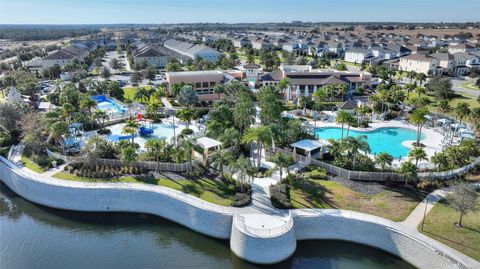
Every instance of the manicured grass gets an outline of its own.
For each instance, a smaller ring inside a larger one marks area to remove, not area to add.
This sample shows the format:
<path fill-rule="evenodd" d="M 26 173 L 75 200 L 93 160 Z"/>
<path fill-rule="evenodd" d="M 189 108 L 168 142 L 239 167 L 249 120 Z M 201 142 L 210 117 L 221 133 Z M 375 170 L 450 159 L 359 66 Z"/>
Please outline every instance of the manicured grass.
<path fill-rule="evenodd" d="M 408 216 L 423 198 L 424 194 L 412 190 L 402 189 L 389 189 L 374 195 L 367 195 L 356 192 L 338 183 L 329 181 L 305 179 L 296 182 L 290 189 L 291 202 L 294 208 L 335 208 L 362 212 L 386 218 L 395 221 L 402 221 Z"/>
<path fill-rule="evenodd" d="M 144 89 L 150 90 L 152 87 L 148 85 L 144 86 L 129 87 L 125 87 L 123 88 L 124 94 L 124 98 L 132 101 L 136 101 L 134 99 L 135 92 L 136 93 L 138 88 L 141 87 L 146 88 Z"/>
<path fill-rule="evenodd" d="M 472 109 L 478 107 L 480 107 L 480 102 L 477 101 L 477 97 L 470 95 L 466 94 L 462 94 L 456 93 L 456 94 L 454 98 L 450 100 L 450 107 L 455 108 L 459 102 L 465 102 L 469 104 L 471 110 Z M 432 96 L 424 95 L 421 96 L 427 96 L 431 101 L 432 102 L 428 107 L 429 110 L 438 113 L 437 103 L 438 99 Z M 410 99 L 414 97 L 418 97 L 418 93 L 411 92 L 410 95 Z M 449 116 L 454 117 L 455 117 L 454 113 L 453 111 L 448 113 Z M 468 122 L 471 120 L 468 118 L 464 120 Z"/>
<path fill-rule="evenodd" d="M 472 212 L 464 216 L 462 222 L 463 227 L 461 228 L 456 225 L 459 220 L 459 213 L 447 206 L 447 202 L 443 200 L 435 205 L 426 217 L 424 229 L 425 230 L 421 231 L 421 225 L 418 226 L 419 231 L 430 237 L 443 243 L 479 261 L 480 261 L 480 212 Z M 477 201 L 477 207 L 480 208 L 480 198 Z"/>
<path fill-rule="evenodd" d="M 89 182 L 116 182 L 148 184 L 163 186 L 177 190 L 191 195 L 212 203 L 224 206 L 230 206 L 233 200 L 235 191 L 228 185 L 222 182 L 210 179 L 188 180 L 187 179 L 173 180 L 165 178 L 157 179 L 149 177 L 140 177 L 142 176 L 134 177 L 130 176 L 110 179 L 97 179 L 80 177 L 64 172 L 57 172 L 53 177 L 66 180 Z"/>
<path fill-rule="evenodd" d="M 26 156 L 22 156 L 21 159 L 22 162 L 25 167 L 37 173 L 42 173 L 46 171 L 41 167 L 32 161 Z"/>
<path fill-rule="evenodd" d="M 475 90 L 480 91 L 480 88 L 476 86 L 474 82 L 463 82 L 465 83 L 461 83 L 460 86 L 462 88 L 470 90 Z"/>

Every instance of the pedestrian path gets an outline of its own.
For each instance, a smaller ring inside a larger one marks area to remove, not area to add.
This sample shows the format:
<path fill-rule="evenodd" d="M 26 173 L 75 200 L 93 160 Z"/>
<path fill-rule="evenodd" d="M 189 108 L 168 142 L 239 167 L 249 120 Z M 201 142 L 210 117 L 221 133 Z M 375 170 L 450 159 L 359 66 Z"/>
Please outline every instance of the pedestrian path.
<path fill-rule="evenodd" d="M 416 230 L 421 223 L 425 215 L 427 215 L 429 211 L 433 208 L 436 203 L 438 202 L 448 194 L 448 189 L 439 189 L 431 193 L 420 203 L 417 206 L 404 221 L 400 223 L 408 227 Z"/>

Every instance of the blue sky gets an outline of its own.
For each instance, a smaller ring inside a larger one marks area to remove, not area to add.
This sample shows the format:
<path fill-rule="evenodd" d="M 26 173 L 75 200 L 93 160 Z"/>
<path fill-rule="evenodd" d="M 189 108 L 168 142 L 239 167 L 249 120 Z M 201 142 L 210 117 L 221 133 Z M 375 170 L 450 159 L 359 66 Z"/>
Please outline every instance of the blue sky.
<path fill-rule="evenodd" d="M 168 23 L 191 22 L 286 22 L 297 20 L 318 22 L 329 21 L 356 21 L 363 22 L 367 21 L 446 22 L 480 21 L 480 0 L 236 0 L 100 0 L 0 0 L 0 24 L 81 24 L 116 23 Z"/>

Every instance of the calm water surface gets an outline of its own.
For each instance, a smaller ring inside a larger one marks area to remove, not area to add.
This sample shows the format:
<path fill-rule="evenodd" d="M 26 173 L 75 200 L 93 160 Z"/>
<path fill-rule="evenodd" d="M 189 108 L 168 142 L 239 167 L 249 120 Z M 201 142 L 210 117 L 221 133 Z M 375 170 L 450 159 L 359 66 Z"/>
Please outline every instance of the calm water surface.
<path fill-rule="evenodd" d="M 256 265 L 250 264 L 239 259 L 231 252 L 227 241 L 213 239 L 200 235 L 169 221 L 156 217 L 139 214 L 109 214 L 72 212 L 51 209 L 33 204 L 16 195 L 0 182 L 0 269 L 34 269 L 113 268 L 117 269 L 126 268 L 206 268 L 210 269 L 221 268 L 262 268 Z M 283 263 L 263 268 L 346 268 L 365 269 L 378 268 L 391 269 L 395 268 L 412 269 L 410 265 L 380 250 L 348 243 L 333 241 L 300 241 L 293 257 Z"/>

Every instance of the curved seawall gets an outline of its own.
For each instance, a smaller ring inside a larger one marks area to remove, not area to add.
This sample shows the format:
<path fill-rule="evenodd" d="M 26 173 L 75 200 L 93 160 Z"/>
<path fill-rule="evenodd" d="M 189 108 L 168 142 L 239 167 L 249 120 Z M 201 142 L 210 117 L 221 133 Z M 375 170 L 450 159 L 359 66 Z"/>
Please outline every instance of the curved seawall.
<path fill-rule="evenodd" d="M 217 206 L 203 201 L 199 199 L 165 187 L 140 184 L 116 183 L 97 183 L 79 182 L 55 179 L 37 174 L 27 174 L 24 170 L 20 169 L 2 157 L 0 157 L 0 179 L 12 190 L 27 200 L 46 206 L 59 209 L 96 212 L 130 212 L 151 214 L 165 218 L 180 224 L 202 234 L 217 238 L 224 239 L 230 238 L 234 208 Z"/>
<path fill-rule="evenodd" d="M 252 208 L 235 208 L 218 206 L 169 188 L 144 184 L 110 183 L 93 183 L 62 180 L 30 172 L 15 165 L 0 156 L 0 179 L 12 190 L 24 198 L 38 204 L 54 208 L 79 211 L 104 212 L 130 212 L 151 214 L 165 218 L 205 235 L 222 239 L 230 239 L 231 250 L 239 257 L 252 262 L 265 264 L 278 262 L 289 258 L 296 249 L 296 240 L 329 239 L 349 241 L 379 248 L 399 257 L 419 268 L 480 268 L 480 263 L 438 242 L 400 224 L 385 219 L 362 213 L 340 210 L 325 210 L 319 209 L 280 211 L 283 215 L 251 214 Z M 268 227 L 258 226 L 258 218 L 273 218 L 269 223 L 279 222 L 276 226 Z"/>

